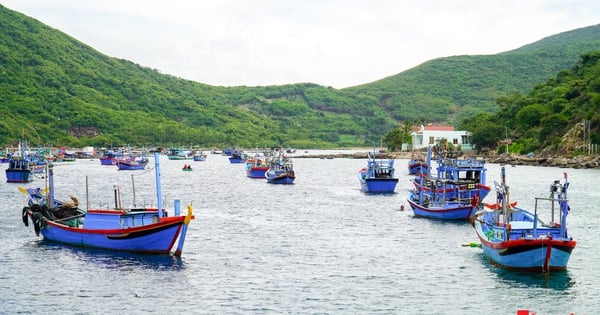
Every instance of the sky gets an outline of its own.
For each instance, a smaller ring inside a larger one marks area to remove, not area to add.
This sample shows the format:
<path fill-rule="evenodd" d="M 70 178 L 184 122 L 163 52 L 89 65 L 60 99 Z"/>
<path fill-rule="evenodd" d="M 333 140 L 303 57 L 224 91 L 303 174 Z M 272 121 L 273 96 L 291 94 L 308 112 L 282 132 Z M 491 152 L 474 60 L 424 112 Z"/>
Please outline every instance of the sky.
<path fill-rule="evenodd" d="M 600 1 L 594 0 L 220 0 L 0 0 L 1 5 L 24 14 L 65 33 L 109 56 L 120 58 L 178 77 L 216 86 L 265 86 L 308 82 L 336 88 L 342 88 L 364 84 L 397 74 L 432 59 L 458 55 L 487 55 L 511 50 L 555 34 L 600 23 Z"/>

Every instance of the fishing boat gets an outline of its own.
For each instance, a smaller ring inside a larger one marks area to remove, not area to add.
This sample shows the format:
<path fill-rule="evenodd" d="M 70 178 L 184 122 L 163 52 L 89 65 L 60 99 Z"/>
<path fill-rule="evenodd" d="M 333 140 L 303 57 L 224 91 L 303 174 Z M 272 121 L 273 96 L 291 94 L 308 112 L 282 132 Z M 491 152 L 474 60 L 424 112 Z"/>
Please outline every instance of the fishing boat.
<path fill-rule="evenodd" d="M 436 170 L 436 174 L 431 174 L 431 167 L 427 168 L 424 173 L 418 174 L 412 180 L 415 190 L 418 194 L 422 189 L 427 195 L 439 195 L 444 194 L 446 199 L 465 199 L 469 198 L 473 199 L 484 200 L 491 190 L 491 187 L 486 184 L 486 173 L 485 160 L 474 158 L 458 158 L 458 153 L 444 150 L 437 146 L 434 148 L 429 147 L 428 150 L 426 164 L 431 166 L 432 155 L 435 153 L 437 165 Z M 468 189 L 465 189 L 464 185 L 469 185 Z M 439 183 L 434 186 L 430 183 Z M 460 191 L 460 196 L 455 195 Z M 455 185 L 462 186 L 457 188 Z"/>
<path fill-rule="evenodd" d="M 29 160 L 23 157 L 19 156 L 14 156 L 9 159 L 8 167 L 5 171 L 8 183 L 26 183 L 31 181 L 32 179 L 31 175 L 32 171 L 32 167 Z"/>
<path fill-rule="evenodd" d="M 182 171 L 192 171 L 192 169 L 191 165 L 187 164 L 186 164 L 182 167 Z"/>
<path fill-rule="evenodd" d="M 252 178 L 265 178 L 265 173 L 270 167 L 270 165 L 267 157 L 261 157 L 256 153 L 254 156 L 247 159 L 246 162 L 246 169 L 245 169 L 247 177 Z"/>
<path fill-rule="evenodd" d="M 193 161 L 205 161 L 207 158 L 207 154 L 202 151 L 197 151 L 193 156 Z"/>
<path fill-rule="evenodd" d="M 148 158 L 142 157 L 138 159 L 132 159 L 118 160 L 116 164 L 117 168 L 120 170 L 144 170 L 149 162 Z"/>
<path fill-rule="evenodd" d="M 374 150 L 373 152 L 368 152 L 368 157 L 367 166 L 359 170 L 358 176 L 361 186 L 361 190 L 367 193 L 393 193 L 398 182 L 398 178 L 395 177 L 394 159 L 376 159 L 376 154 Z"/>
<path fill-rule="evenodd" d="M 169 148 L 169 150 L 167 154 L 168 159 L 171 160 L 183 160 L 192 159 L 193 156 L 192 151 L 187 151 L 182 148 Z"/>
<path fill-rule="evenodd" d="M 235 150 L 231 151 L 231 156 L 230 154 L 229 159 L 230 163 L 235 164 L 243 163 L 245 159 L 244 159 L 242 150 Z"/>
<path fill-rule="evenodd" d="M 104 152 L 102 156 L 99 158 L 101 165 L 116 165 L 117 161 L 124 159 L 123 154 L 121 153 L 114 152 L 113 150 L 109 150 L 109 151 Z"/>
<path fill-rule="evenodd" d="M 160 170 L 158 152 L 154 155 L 155 163 L 157 208 L 140 208 L 124 209 L 120 207 L 118 196 L 119 192 L 115 189 L 115 209 L 85 210 L 79 208 L 79 204 L 75 196 L 70 203 L 54 199 L 53 168 L 51 163 L 48 168 L 49 185 L 47 190 L 38 188 L 20 189 L 28 195 L 27 206 L 22 209 L 23 221 L 25 226 L 29 226 L 29 219 L 32 219 L 36 235 L 41 234 L 44 240 L 74 246 L 140 253 L 181 255 L 189 223 L 193 218 L 191 205 L 187 207 L 186 215 L 180 213 L 180 200 L 175 200 L 174 211 L 170 214 L 163 208 L 160 178 Z"/>
<path fill-rule="evenodd" d="M 415 216 L 441 220 L 468 220 L 472 218 L 481 205 L 481 201 L 489 193 L 490 189 L 485 183 L 486 174 L 485 161 L 475 159 L 458 159 L 456 154 L 437 151 L 437 174 L 432 176 L 430 167 L 426 168 L 425 173 L 416 175 L 413 180 L 414 188 L 409 195 L 407 200 Z M 427 164 L 431 166 L 432 148 L 430 146 L 427 156 Z"/>
<path fill-rule="evenodd" d="M 265 177 L 268 183 L 275 184 L 293 184 L 296 178 L 294 170 L 292 159 L 279 152 L 272 157 L 269 167 L 265 172 Z"/>
<path fill-rule="evenodd" d="M 7 179 L 7 183 L 25 183 L 29 182 L 33 179 L 32 174 L 34 166 L 29 157 L 27 150 L 27 143 L 24 139 L 19 145 L 19 150 L 11 155 L 10 156 L 7 169 L 5 171 Z"/>
<path fill-rule="evenodd" d="M 420 217 L 442 220 L 468 220 L 473 217 L 479 206 L 479 200 L 476 193 L 478 190 L 474 182 L 470 184 L 463 182 L 458 182 L 446 180 L 437 180 L 431 183 L 438 189 L 442 189 L 446 192 L 450 190 L 454 191 L 455 198 L 448 198 L 446 193 L 433 193 L 429 191 L 422 190 L 418 191 L 414 190 L 409 194 L 407 200 L 415 216 Z"/>
<path fill-rule="evenodd" d="M 427 161 L 425 159 L 422 155 L 413 155 L 411 159 L 409 160 L 408 165 L 408 174 L 411 175 L 417 175 L 425 173 L 428 167 Z"/>
<path fill-rule="evenodd" d="M 568 176 L 564 172 L 564 181 L 556 180 L 550 185 L 550 197 L 535 197 L 535 204 L 533 212 L 526 210 L 510 202 L 509 188 L 506 184 L 505 168 L 501 167 L 501 183 L 496 184 L 497 197 L 496 206 L 492 207 L 486 207 L 477 213 L 473 219 L 472 224 L 481 243 L 484 255 L 494 263 L 505 268 L 547 272 L 554 270 L 561 270 L 566 268 L 572 252 L 576 245 L 576 241 L 568 235 L 567 226 L 567 218 L 570 212 L 567 195 L 569 185 Z"/>

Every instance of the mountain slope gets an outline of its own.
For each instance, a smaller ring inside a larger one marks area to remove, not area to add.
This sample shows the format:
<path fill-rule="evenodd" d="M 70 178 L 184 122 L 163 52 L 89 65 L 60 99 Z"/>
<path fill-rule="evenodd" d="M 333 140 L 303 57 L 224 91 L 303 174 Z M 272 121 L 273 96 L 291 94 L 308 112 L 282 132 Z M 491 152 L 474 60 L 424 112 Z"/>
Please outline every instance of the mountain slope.
<path fill-rule="evenodd" d="M 457 56 L 435 59 L 403 72 L 372 83 L 346 89 L 349 93 L 366 94 L 377 98 L 380 106 L 388 108 L 395 118 L 399 120 L 406 119 L 457 123 L 468 116 L 482 112 L 494 112 L 498 109 L 495 101 L 498 97 L 514 92 L 526 93 L 536 85 L 554 76 L 558 71 L 572 67 L 583 53 L 600 49 L 600 25 L 595 25 L 554 35 L 514 50 L 495 55 Z"/>
<path fill-rule="evenodd" d="M 120 59 L 109 57 L 55 29 L 0 5 L 0 96 L 0 110 L 8 115 L 0 124 L 0 143 L 7 144 L 18 140 L 23 133 L 31 141 L 59 145 L 148 145 L 261 146 L 331 147 L 379 144 L 383 135 L 405 120 L 422 120 L 428 122 L 454 122 L 472 114 L 497 111 L 496 99 L 513 91 L 525 92 L 558 72 L 573 65 L 581 53 L 600 48 L 600 28 L 595 26 L 555 35 L 512 51 L 490 56 L 459 56 L 436 59 L 404 72 L 372 83 L 340 90 L 307 83 L 259 87 L 217 87 L 181 79 Z"/>

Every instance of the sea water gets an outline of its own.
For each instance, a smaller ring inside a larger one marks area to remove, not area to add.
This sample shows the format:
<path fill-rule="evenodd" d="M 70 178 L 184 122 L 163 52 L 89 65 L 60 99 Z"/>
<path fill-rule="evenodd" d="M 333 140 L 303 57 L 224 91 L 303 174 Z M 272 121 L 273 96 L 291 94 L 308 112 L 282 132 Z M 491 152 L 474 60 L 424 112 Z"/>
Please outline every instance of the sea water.
<path fill-rule="evenodd" d="M 548 197 L 552 182 L 567 172 L 571 183 L 569 194 L 571 211 L 568 222 L 569 234 L 579 241 L 566 270 L 547 274 L 511 271 L 494 266 L 483 256 L 481 248 L 462 245 L 478 240 L 469 222 L 444 222 L 414 217 L 405 200 L 411 185 L 407 170 L 408 160 L 396 160 L 397 175 L 400 179 L 394 195 L 367 195 L 360 191 L 358 170 L 367 164 L 365 159 L 337 159 L 294 158 L 297 179 L 293 185 L 272 185 L 261 179 L 246 178 L 243 164 L 230 164 L 225 156 L 210 154 L 205 162 L 171 161 L 162 156 L 160 161 L 162 186 L 167 208 L 172 209 L 173 199 L 181 199 L 182 208 L 191 203 L 196 217 L 190 224 L 182 257 L 139 255 L 76 248 L 44 242 L 34 234 L 33 226 L 25 227 L 20 216 L 26 199 L 18 187 L 44 187 L 46 179 L 42 176 L 27 184 L 0 183 L 0 313 L 120 314 L 260 314 L 283 313 L 308 314 L 513 314 L 524 309 L 541 314 L 597 314 L 600 310 L 599 228 L 600 170 L 521 166 L 507 167 L 507 180 L 513 201 L 524 207 L 532 207 L 535 196 Z M 114 166 L 101 166 L 99 160 L 79 160 L 55 165 L 56 198 L 69 199 L 70 194 L 77 198 L 82 208 L 114 208 L 116 186 L 120 194 L 119 202 L 124 206 L 156 206 L 154 171 L 118 171 Z M 488 163 L 488 185 L 499 181 L 500 165 Z M 192 164 L 193 172 L 181 172 L 183 164 Z M 483 202 L 493 202 L 494 191 Z"/>

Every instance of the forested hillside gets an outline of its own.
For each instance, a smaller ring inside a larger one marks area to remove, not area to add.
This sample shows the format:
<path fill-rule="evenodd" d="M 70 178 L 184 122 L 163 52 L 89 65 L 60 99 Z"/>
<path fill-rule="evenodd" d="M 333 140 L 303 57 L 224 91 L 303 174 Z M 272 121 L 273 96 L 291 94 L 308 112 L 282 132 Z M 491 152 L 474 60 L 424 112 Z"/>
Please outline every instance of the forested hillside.
<path fill-rule="evenodd" d="M 460 56 L 437 59 L 380 81 L 342 90 L 306 83 L 259 87 L 217 87 L 178 78 L 120 59 L 109 57 L 55 29 L 0 5 L 0 108 L 5 118 L 0 123 L 0 146 L 16 142 L 23 135 L 35 144 L 82 146 L 134 145 L 165 146 L 169 145 L 323 147 L 357 146 L 378 144 L 387 132 L 406 121 L 453 123 L 472 114 L 497 112 L 498 108 L 495 100 L 516 91 L 524 94 L 535 85 L 574 65 L 580 54 L 600 48 L 600 25 L 556 35 L 513 51 L 491 56 Z"/>
<path fill-rule="evenodd" d="M 551 36 L 514 50 L 495 55 L 457 56 L 435 59 L 396 75 L 371 83 L 347 89 L 352 93 L 372 96 L 378 99 L 379 105 L 389 110 L 397 120 L 420 120 L 442 122 L 448 122 L 455 125 L 467 117 L 482 112 L 492 113 L 498 110 L 495 99 L 514 92 L 525 93 L 537 85 L 556 75 L 559 71 L 571 68 L 577 61 L 582 53 L 600 50 L 600 24 Z"/>
<path fill-rule="evenodd" d="M 549 79 L 545 84 L 538 85 L 526 95 L 516 93 L 502 97 L 498 101 L 499 111 L 495 114 L 483 113 L 465 120 L 461 127 L 472 131 L 472 141 L 480 147 L 497 148 L 501 142 L 500 151 L 504 151 L 505 139 L 511 139 L 508 146 L 510 152 L 524 154 L 535 152 L 545 156 L 572 156 L 591 152 L 591 145 L 599 145 L 600 138 L 600 50 L 582 56 L 580 60 L 572 69 L 561 71 L 553 78 Z"/>

